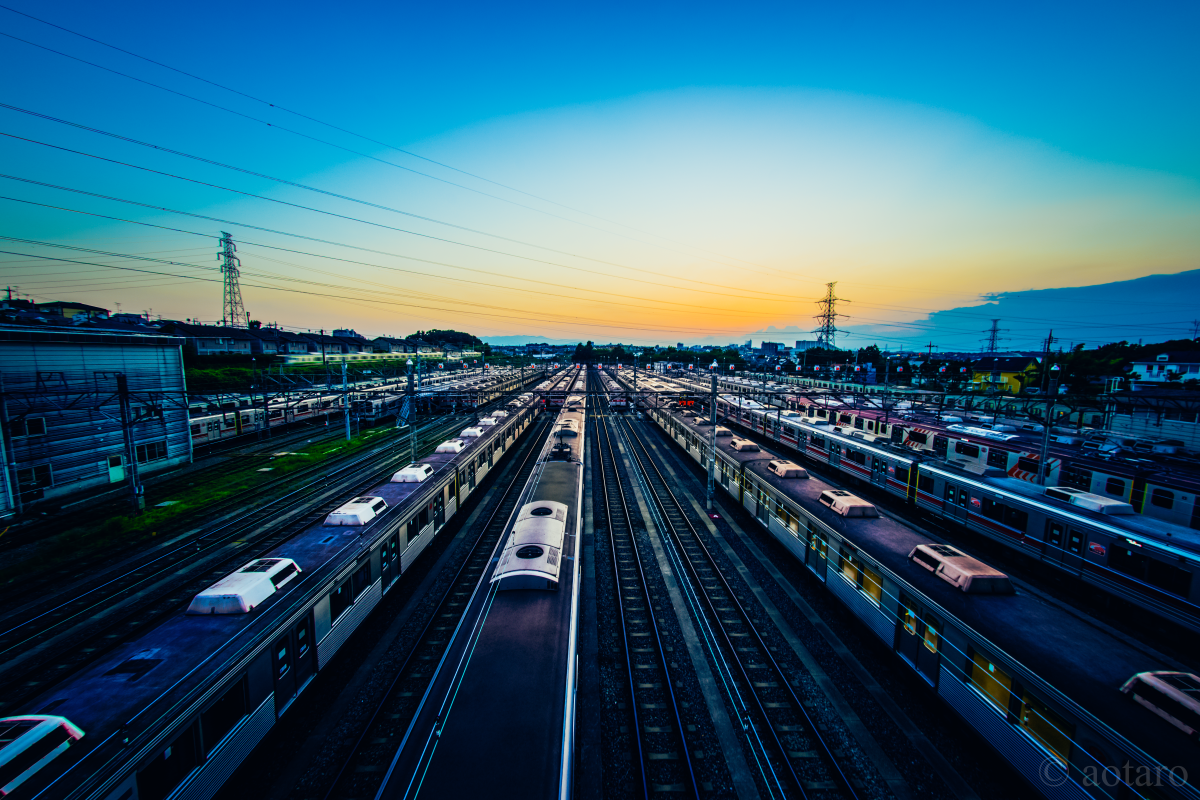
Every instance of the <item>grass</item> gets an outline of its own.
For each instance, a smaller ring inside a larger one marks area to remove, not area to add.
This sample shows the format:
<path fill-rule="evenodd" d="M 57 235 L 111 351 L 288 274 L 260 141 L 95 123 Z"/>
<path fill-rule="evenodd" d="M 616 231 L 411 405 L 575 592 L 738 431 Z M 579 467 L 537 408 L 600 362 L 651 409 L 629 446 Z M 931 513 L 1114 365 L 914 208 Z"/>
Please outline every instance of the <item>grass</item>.
<path fill-rule="evenodd" d="M 191 525 L 199 525 L 204 521 L 203 514 L 212 504 L 330 458 L 356 452 L 398 436 L 396 428 L 386 427 L 366 430 L 348 442 L 340 438 L 306 444 L 302 453 L 277 456 L 266 453 L 245 456 L 242 462 L 229 468 L 207 472 L 183 491 L 157 496 L 149 486 L 146 510 L 140 514 L 122 514 L 95 520 L 82 518 L 79 525 L 36 543 L 27 546 L 26 557 L 12 560 L 0 570 L 0 585 L 8 586 L 22 579 L 56 569 L 66 563 L 76 564 L 82 559 L 102 557 L 112 550 L 127 549 L 177 535 Z M 157 507 L 153 504 L 171 500 L 171 506 Z M 257 472 L 263 466 L 273 467 L 271 472 Z"/>

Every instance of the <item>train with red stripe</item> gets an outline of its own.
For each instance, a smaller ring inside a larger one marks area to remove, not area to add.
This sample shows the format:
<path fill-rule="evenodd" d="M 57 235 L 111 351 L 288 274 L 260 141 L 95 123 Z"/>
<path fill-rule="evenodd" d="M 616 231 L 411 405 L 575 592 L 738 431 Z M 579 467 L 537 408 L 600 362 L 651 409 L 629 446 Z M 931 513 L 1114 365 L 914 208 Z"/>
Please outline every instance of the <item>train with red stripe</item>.
<path fill-rule="evenodd" d="M 865 485 L 899 499 L 946 522 L 984 536 L 1189 629 L 1200 632 L 1200 531 L 1137 512 L 1130 502 L 1050 480 L 1045 486 L 1010 475 L 1000 467 L 989 466 L 980 444 L 982 458 L 959 458 L 948 448 L 945 459 L 895 440 L 891 424 L 877 423 L 873 432 L 835 423 L 838 419 L 804 416 L 800 412 L 769 407 L 741 395 L 718 395 L 719 424 L 745 429 L 787 446 L 812 463 L 831 468 L 857 485 Z M 678 384 L 671 391 L 692 392 L 695 388 Z"/>

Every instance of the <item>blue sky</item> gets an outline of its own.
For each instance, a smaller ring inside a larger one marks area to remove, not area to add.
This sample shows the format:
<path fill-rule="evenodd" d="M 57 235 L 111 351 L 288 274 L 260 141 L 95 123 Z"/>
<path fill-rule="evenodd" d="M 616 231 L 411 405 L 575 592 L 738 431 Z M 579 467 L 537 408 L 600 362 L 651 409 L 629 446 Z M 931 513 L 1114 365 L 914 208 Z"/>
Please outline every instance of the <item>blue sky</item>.
<path fill-rule="evenodd" d="M 3 172 L 344 242 L 511 275 L 522 281 L 562 282 L 565 267 L 543 264 L 547 247 L 568 253 L 566 271 L 589 264 L 608 274 L 570 273 L 566 283 L 592 296 L 551 319 L 534 296 L 467 296 L 434 277 L 442 268 L 426 265 L 389 286 L 431 299 L 425 310 L 246 290 L 251 311 L 291 326 L 332 327 L 349 318 L 384 333 L 446 324 L 489 333 L 667 341 L 806 323 L 821 283 L 837 279 L 864 304 L 892 297 L 898 308 L 877 313 L 894 320 L 967 304 L 979 293 L 1095 283 L 1200 267 L 1197 254 L 1200 119 L 1194 37 L 1200 11 L 1195 4 L 929 4 L 655 5 L 277 4 L 24 3 L 8 0 L 12 7 L 296 110 L 568 205 L 567 209 L 397 153 L 133 59 L 0 9 L 0 30 L 251 115 L 538 209 L 492 200 L 246 120 L 8 39 L 0 39 L 3 102 L 495 234 L 455 233 L 460 240 L 481 247 L 503 235 L 520 240 L 499 257 L 322 220 L 294 211 L 12 140 L 0 141 Z M 363 210 L 280 189 L 278 184 L 210 169 L 0 109 L 0 131 L 270 196 L 365 217 Z M 211 251 L 210 243 L 8 203 L 3 234 L 129 253 Z M 13 271 L 43 295 L 74 290 L 81 299 L 209 319 L 219 316 L 206 287 L 144 283 L 53 281 Z M 5 181 L 0 194 L 179 226 L 177 217 Z M 729 317 L 706 313 L 702 282 L 751 291 Z M 821 207 L 837 175 L 855 182 L 833 212 Z M 596 300 L 605 287 L 643 299 L 629 309 Z M 790 190 L 827 166 L 807 198 Z M 655 300 L 673 287 L 679 291 L 674 310 Z M 295 265 L 266 262 L 284 282 Z M 412 229 L 433 235 L 447 227 L 413 222 Z M 367 286 L 372 276 L 335 269 Z M 895 300 L 894 284 L 908 285 L 911 295 Z M 219 223 L 196 223 L 193 229 L 213 234 Z M 653 270 L 656 286 L 631 280 Z M 590 330 L 589 319 L 621 323 Z"/>

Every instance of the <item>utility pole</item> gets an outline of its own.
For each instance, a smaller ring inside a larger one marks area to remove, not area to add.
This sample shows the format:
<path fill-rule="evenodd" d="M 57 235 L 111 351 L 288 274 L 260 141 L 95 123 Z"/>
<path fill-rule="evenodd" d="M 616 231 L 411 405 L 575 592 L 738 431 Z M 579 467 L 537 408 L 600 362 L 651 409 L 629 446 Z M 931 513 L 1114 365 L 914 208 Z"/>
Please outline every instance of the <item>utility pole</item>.
<path fill-rule="evenodd" d="M 1044 355 L 1042 365 L 1042 382 L 1041 389 L 1045 392 L 1048 372 L 1047 369 L 1052 346 L 1054 342 L 1059 340 L 1053 334 L 1053 330 L 1051 329 L 1044 343 Z"/>
<path fill-rule="evenodd" d="M 820 311 L 814 318 L 820 326 L 812 331 L 818 334 L 818 346 L 831 350 L 835 349 L 835 341 L 838 330 L 835 323 L 837 318 L 847 316 L 836 312 L 836 303 L 840 301 L 849 302 L 836 297 L 834 290 L 836 282 L 827 283 L 827 293 L 823 299 L 816 301 Z"/>
<path fill-rule="evenodd" d="M 221 263 L 221 271 L 223 278 L 223 310 L 222 325 L 227 327 L 242 328 L 249 328 L 249 319 L 243 303 L 239 282 L 240 259 L 235 255 L 236 247 L 229 233 L 223 231 L 220 243 L 222 249 L 217 258 Z"/>
<path fill-rule="evenodd" d="M 350 441 L 352 437 L 351 435 L 350 412 L 350 401 L 348 389 L 347 374 L 347 362 L 343 360 L 342 365 L 342 380 L 344 413 L 344 424 L 346 441 Z"/>
<path fill-rule="evenodd" d="M 1057 364 L 1050 371 L 1050 389 L 1047 396 L 1043 438 L 1038 471 L 1039 485 L 1045 486 L 1048 479 L 1048 448 L 1051 429 L 1053 408 L 1059 380 L 1060 368 Z"/>
<path fill-rule="evenodd" d="M 132 413 L 126 374 L 118 373 L 117 378 L 121 422 L 128 466 L 127 473 L 131 504 L 135 512 L 141 512 L 144 508 L 144 490 L 140 483 L 136 455 L 136 449 L 133 437 L 133 426 Z"/>
<path fill-rule="evenodd" d="M 710 438 L 710 456 L 708 466 L 708 473 L 706 497 L 706 508 L 710 515 L 713 510 L 713 503 L 715 476 L 715 469 L 717 438 L 716 432 L 717 424 L 717 365 L 715 360 L 712 365 L 710 411 L 710 422 L 712 426 Z"/>

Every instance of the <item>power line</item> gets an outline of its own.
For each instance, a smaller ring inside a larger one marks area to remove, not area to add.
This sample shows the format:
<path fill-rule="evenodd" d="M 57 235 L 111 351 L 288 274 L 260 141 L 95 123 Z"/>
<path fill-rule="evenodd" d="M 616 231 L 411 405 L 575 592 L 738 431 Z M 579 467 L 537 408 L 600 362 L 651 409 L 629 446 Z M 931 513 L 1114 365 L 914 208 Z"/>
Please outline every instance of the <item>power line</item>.
<path fill-rule="evenodd" d="M 513 192 L 598 220 L 665 241 L 686 246 L 686 243 L 582 210 L 422 155 L 264 99 L 109 43 L 5 5 L 0 4 L 3 9 L 92 42 L 278 110 L 426 162 Z M 543 214 L 614 235 L 620 234 L 593 226 L 520 203 L 389 162 L 382 162 L 419 175 Z M 20 41 L 134 80 L 142 80 L 25 40 Z M 720 257 L 758 266 L 752 262 L 725 254 L 713 253 Z M 167 91 L 174 91 L 145 81 L 140 81 Z M 281 130 L 303 136 L 297 132 L 281 126 Z M 339 146 L 318 139 L 314 140 L 335 147 Z M 280 127 L 264 121 L 255 120 L 272 127 Z M 207 102 L 185 95 L 180 95 L 199 102 Z M 233 113 L 239 113 L 219 106 L 214 106 Z M 370 158 L 375 158 L 366 154 L 357 154 Z M 787 274 L 774 269 L 777 274 Z"/>
<path fill-rule="evenodd" d="M 577 287 L 427 259 L 344 243 L 236 221 L 206 216 L 104 195 L 100 195 L 76 189 L 37 182 L 26 179 L 0 175 L 20 181 L 44 185 L 61 190 L 167 212 L 334 246 L 479 274 L 485 274 L 519 281 L 616 297 L 632 297 L 627 294 Z M 423 277 L 526 292 L 530 290 L 440 275 L 432 275 L 416 271 L 325 255 L 244 240 L 242 244 L 415 275 Z M 170 227 L 147 222 L 0 195 L 0 199 L 92 217 L 209 238 L 217 238 L 211 234 Z M 704 310 L 712 316 L 711 307 L 652 298 L 631 296 L 635 299 L 667 305 Z M 624 303 L 575 297 L 586 302 L 597 302 L 633 308 L 650 308 Z M 668 288 L 679 288 L 652 282 L 647 282 Z M 560 295 L 544 292 L 533 292 L 540 294 Z M 716 314 L 720 316 L 734 316 L 730 314 Z"/>
<path fill-rule="evenodd" d="M 467 232 L 621 269 L 644 272 L 682 281 L 728 289 L 738 288 L 680 277 L 548 247 L 410 212 L 315 187 L 143 141 L 24 109 L 0 102 L 0 107 L 16 111 L 159 151 L 316 193 Z M 409 234 L 469 247 L 475 247 L 453 240 L 445 239 L 402 229 L 392 228 L 352 217 L 309 207 L 167 172 L 1 131 L 2 136 L 98 160 L 264 200 L 324 214 L 329 214 L 353 221 L 388 228 Z M 776 293 L 742 289 L 740 290 L 768 296 L 787 297 Z M 505 254 L 520 258 L 526 257 Z"/>

